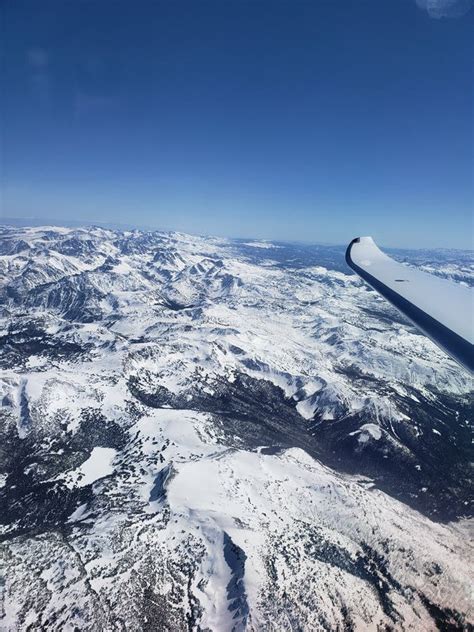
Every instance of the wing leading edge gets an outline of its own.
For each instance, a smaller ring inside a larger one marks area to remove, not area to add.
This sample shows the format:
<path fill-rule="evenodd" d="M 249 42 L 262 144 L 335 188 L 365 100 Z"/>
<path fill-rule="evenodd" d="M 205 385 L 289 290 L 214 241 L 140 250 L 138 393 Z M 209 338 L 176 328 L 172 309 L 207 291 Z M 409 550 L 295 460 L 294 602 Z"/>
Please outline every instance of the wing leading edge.
<path fill-rule="evenodd" d="M 353 239 L 346 250 L 346 262 L 357 274 L 411 320 L 416 326 L 454 359 L 470 371 L 474 373 L 474 293 L 471 288 L 446 280 L 406 266 L 393 260 L 380 250 L 370 236 Z"/>

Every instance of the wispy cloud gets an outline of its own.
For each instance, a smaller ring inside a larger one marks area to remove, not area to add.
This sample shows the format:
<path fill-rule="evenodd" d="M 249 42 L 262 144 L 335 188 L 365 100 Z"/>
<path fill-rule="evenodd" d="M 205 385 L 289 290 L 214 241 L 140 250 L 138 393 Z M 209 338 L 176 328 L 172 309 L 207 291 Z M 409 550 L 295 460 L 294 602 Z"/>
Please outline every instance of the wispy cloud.
<path fill-rule="evenodd" d="M 444 18 L 456 18 L 464 15 L 473 7 L 473 0 L 416 0 L 417 5 L 421 8 L 427 11 L 430 17 L 437 19 Z"/>

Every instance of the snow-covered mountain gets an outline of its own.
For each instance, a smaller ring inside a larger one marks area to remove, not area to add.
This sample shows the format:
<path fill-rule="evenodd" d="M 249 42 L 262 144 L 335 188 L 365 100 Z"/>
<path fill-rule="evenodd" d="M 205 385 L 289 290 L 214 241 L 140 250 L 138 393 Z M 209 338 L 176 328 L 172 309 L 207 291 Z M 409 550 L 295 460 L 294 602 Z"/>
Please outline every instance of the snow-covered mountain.
<path fill-rule="evenodd" d="M 23 228 L 0 228 L 0 337 L 1 343 L 0 502 L 1 538 L 0 623 L 5 630 L 390 630 L 473 629 L 472 579 L 472 383 L 469 376 L 345 267 L 342 248 L 197 237 L 182 234 L 45 227 Z M 390 252 L 431 272 L 472 285 L 472 257 L 468 252 Z"/>

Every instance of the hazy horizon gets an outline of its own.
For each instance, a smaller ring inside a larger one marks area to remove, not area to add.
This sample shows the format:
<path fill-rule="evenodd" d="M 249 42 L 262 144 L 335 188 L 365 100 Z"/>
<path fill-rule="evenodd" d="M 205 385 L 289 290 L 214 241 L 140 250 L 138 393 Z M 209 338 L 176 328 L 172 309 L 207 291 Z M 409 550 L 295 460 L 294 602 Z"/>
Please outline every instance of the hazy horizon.
<path fill-rule="evenodd" d="M 5 226 L 23 228 L 79 228 L 102 228 L 110 230 L 125 231 L 177 233 L 206 238 L 219 238 L 237 241 L 247 240 L 256 242 L 260 241 L 264 242 L 308 246 L 322 246 L 346 248 L 349 242 L 330 242 L 322 240 L 312 240 L 272 239 L 264 236 L 246 235 L 234 235 L 205 233 L 193 231 L 177 230 L 171 228 L 150 226 L 128 223 L 104 222 L 98 220 L 89 222 L 77 220 L 63 220 L 47 218 L 29 217 L 12 218 L 6 217 L 0 219 L 0 226 Z M 416 247 L 408 247 L 379 241 L 378 245 L 389 250 L 411 251 L 422 250 L 430 251 L 443 250 L 452 250 L 465 253 L 473 252 L 473 248 L 461 248 L 441 246 L 435 247 L 424 246 Z"/>

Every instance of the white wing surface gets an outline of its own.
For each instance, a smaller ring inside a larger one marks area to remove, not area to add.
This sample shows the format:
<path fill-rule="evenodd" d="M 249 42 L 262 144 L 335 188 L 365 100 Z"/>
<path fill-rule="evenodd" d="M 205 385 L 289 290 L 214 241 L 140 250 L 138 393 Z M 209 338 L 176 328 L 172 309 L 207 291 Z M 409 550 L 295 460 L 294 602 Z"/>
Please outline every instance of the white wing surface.
<path fill-rule="evenodd" d="M 453 358 L 470 371 L 474 372 L 474 290 L 449 280 L 439 278 L 396 262 L 381 251 L 371 237 L 361 237 L 353 240 L 349 245 L 346 252 L 346 261 L 353 270 L 406 316 L 421 330 Z"/>

